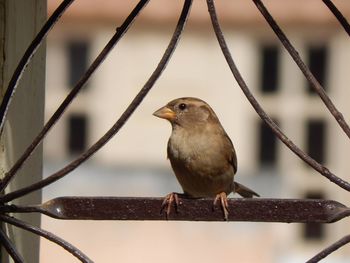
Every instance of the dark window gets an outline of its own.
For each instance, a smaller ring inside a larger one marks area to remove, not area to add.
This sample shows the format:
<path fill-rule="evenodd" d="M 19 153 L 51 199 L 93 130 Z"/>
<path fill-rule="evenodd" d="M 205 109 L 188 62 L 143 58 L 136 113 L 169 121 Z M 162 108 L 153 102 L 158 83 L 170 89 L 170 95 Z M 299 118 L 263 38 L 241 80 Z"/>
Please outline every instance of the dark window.
<path fill-rule="evenodd" d="M 323 87 L 325 90 L 326 88 L 327 69 L 328 59 L 328 50 L 326 46 L 319 46 L 315 47 L 309 47 L 307 52 L 308 56 L 308 59 L 309 67 L 314 76 Z M 308 90 L 310 94 L 315 93 L 310 84 L 308 82 Z"/>
<path fill-rule="evenodd" d="M 86 149 L 87 141 L 87 119 L 85 115 L 71 115 L 68 120 L 68 145 L 69 153 L 72 154 L 78 154 L 82 152 Z"/>
<path fill-rule="evenodd" d="M 267 167 L 271 168 L 275 166 L 276 165 L 277 157 L 277 138 L 267 125 L 263 122 L 259 120 L 258 135 L 258 143 L 259 147 L 258 152 L 258 158 L 261 166 L 266 168 Z"/>
<path fill-rule="evenodd" d="M 68 68 L 69 72 L 68 73 L 68 79 L 70 87 L 73 87 L 79 80 L 87 69 L 88 65 L 88 63 L 89 45 L 87 41 L 73 41 L 69 43 L 67 49 L 68 53 L 68 64 L 69 62 Z"/>
<path fill-rule="evenodd" d="M 305 223 L 303 226 L 303 236 L 305 239 L 312 240 L 319 240 L 325 237 L 325 232 L 324 225 L 320 223 Z M 325 198 L 322 192 L 308 192 L 305 196 L 305 198 L 310 199 L 323 199 Z"/>
<path fill-rule="evenodd" d="M 265 46 L 261 47 L 260 54 L 261 52 L 261 69 L 260 74 L 261 91 L 265 93 L 276 92 L 278 89 L 278 79 L 279 59 L 280 51 L 278 47 L 279 46 L 272 45 L 268 46 Z"/>
<path fill-rule="evenodd" d="M 313 158 L 317 161 L 323 164 L 325 162 L 326 144 L 326 123 L 322 120 L 310 120 L 307 124 L 307 153 Z"/>

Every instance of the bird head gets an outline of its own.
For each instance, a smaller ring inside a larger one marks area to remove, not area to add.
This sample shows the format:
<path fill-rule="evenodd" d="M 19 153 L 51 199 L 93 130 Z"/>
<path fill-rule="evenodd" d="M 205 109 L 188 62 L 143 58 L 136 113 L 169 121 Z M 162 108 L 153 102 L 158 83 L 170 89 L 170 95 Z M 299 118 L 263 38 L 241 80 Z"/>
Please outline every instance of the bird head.
<path fill-rule="evenodd" d="M 217 117 L 214 112 L 208 104 L 202 100 L 197 98 L 187 97 L 185 98 L 179 98 L 171 101 L 165 106 L 161 108 L 153 113 L 154 116 L 168 120 L 173 126 L 190 127 L 194 127 L 198 126 L 205 125 L 209 122 L 218 122 Z"/>

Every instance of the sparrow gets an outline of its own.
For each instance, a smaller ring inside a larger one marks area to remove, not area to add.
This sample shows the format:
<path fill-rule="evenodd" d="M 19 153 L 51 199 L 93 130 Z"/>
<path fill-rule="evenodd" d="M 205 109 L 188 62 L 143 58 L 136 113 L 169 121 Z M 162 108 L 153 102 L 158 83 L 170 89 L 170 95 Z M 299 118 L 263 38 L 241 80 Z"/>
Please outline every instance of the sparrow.
<path fill-rule="evenodd" d="M 231 140 L 228 136 L 215 113 L 209 105 L 204 101 L 200 99 L 191 97 L 185 97 L 173 100 L 163 107 L 153 113 L 154 116 L 168 120 L 172 127 L 171 135 L 168 141 L 167 150 L 167 154 L 176 177 L 184 192 L 184 195 L 193 198 L 214 198 L 214 208 L 219 200 L 223 211 L 225 220 L 228 220 L 228 207 L 227 196 L 231 193 L 237 193 L 243 197 L 248 198 L 259 195 L 255 192 L 247 187 L 234 181 L 234 176 L 237 171 L 237 158 L 235 150 Z M 165 197 L 162 208 L 167 207 L 166 214 L 168 217 L 173 201 L 178 207 L 179 201 L 177 193 L 170 193 Z"/>

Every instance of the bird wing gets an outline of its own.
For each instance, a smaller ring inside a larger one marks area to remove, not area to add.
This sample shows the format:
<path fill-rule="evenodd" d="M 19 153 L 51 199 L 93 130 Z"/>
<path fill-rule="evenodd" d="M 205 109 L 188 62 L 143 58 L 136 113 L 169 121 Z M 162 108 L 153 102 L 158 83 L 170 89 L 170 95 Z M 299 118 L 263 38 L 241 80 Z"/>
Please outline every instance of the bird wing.
<path fill-rule="evenodd" d="M 225 137 L 227 140 L 226 147 L 230 147 L 230 149 L 226 152 L 229 152 L 230 153 L 228 157 L 229 159 L 229 163 L 233 166 L 234 172 L 235 174 L 237 171 L 237 156 L 232 142 L 228 135 L 225 132 Z"/>

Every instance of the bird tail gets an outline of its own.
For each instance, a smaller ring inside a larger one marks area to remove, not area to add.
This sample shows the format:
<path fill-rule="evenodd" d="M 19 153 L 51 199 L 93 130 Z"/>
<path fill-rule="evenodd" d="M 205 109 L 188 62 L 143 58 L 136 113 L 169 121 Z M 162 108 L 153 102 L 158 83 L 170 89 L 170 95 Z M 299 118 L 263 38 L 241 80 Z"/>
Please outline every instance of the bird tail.
<path fill-rule="evenodd" d="M 260 195 L 255 192 L 247 187 L 239 183 L 235 182 L 234 183 L 234 192 L 238 193 L 240 195 L 245 198 L 251 198 L 255 196 L 260 197 Z"/>

